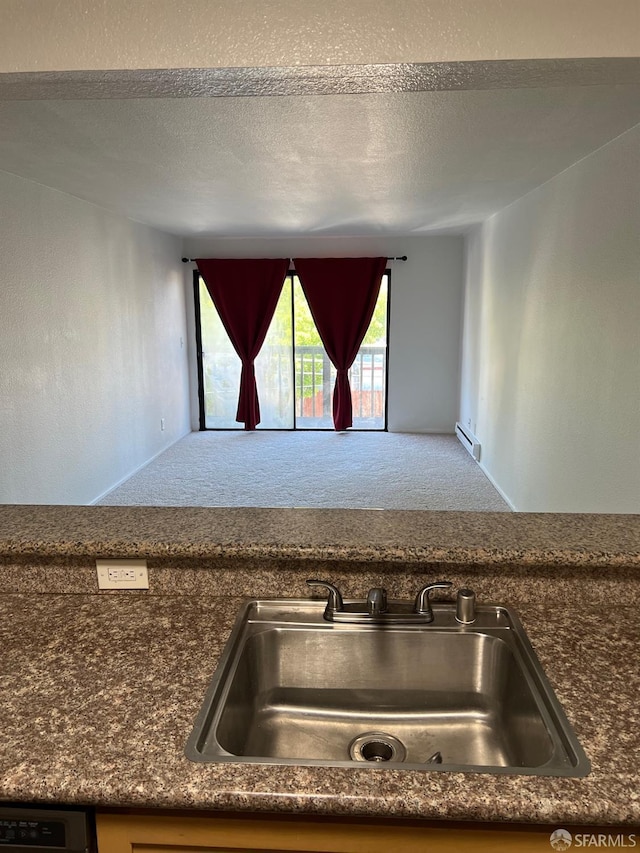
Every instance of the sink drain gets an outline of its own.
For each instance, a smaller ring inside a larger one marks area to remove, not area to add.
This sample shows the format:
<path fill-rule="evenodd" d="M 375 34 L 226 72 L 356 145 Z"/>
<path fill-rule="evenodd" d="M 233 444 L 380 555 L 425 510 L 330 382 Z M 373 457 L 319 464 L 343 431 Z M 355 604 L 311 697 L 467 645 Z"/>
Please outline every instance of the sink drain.
<path fill-rule="evenodd" d="M 356 737 L 349 745 L 349 753 L 351 758 L 356 761 L 377 762 L 403 762 L 406 756 L 406 750 L 403 744 L 396 738 L 386 733 L 378 732 L 367 732 Z"/>

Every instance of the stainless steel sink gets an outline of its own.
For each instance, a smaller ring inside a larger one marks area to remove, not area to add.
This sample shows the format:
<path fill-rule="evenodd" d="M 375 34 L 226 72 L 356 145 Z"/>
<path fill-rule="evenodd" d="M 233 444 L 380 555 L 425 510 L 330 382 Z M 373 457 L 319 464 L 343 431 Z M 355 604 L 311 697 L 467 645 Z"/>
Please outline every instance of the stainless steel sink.
<path fill-rule="evenodd" d="M 458 624 L 453 604 L 433 604 L 433 621 L 428 624 L 348 624 L 326 621 L 323 602 L 299 600 L 259 600 L 243 607 L 197 718 L 185 752 L 193 761 L 345 766 L 571 776 L 586 776 L 590 767 L 516 615 L 504 606 L 477 606 L 473 625 Z"/>

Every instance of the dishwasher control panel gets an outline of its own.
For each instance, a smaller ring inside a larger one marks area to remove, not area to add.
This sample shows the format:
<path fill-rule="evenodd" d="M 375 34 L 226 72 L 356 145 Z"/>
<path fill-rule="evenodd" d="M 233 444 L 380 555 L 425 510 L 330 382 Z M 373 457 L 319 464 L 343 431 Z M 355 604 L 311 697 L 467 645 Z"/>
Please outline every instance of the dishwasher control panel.
<path fill-rule="evenodd" d="M 62 853 L 89 853 L 95 849 L 92 841 L 93 833 L 90 826 L 88 814 L 86 810 L 12 805 L 0 805 L 0 853 L 26 853 L 39 850 Z"/>
<path fill-rule="evenodd" d="M 18 844 L 22 846 L 45 847 L 56 847 L 64 849 L 66 842 L 65 822 L 57 820 L 39 820 L 0 818 L 0 848 L 9 844 Z"/>

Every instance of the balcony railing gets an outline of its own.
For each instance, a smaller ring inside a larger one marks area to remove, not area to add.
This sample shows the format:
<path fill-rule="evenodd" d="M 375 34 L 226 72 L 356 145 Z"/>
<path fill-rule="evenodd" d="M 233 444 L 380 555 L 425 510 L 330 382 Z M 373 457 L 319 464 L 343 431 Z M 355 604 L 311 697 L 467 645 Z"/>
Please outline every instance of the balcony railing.
<path fill-rule="evenodd" d="M 296 346 L 295 351 L 295 373 L 296 425 L 301 428 L 332 426 L 332 393 L 336 376 L 336 371 L 322 346 Z M 386 347 L 362 346 L 349 372 L 352 398 L 354 426 L 362 428 L 381 429 L 385 428 L 386 352 Z"/>
<path fill-rule="evenodd" d="M 337 374 L 322 346 L 297 346 L 292 357 L 291 346 L 276 346 L 263 349 L 261 364 L 256 365 L 256 371 L 262 416 L 261 428 L 291 429 L 294 425 L 299 429 L 333 429 L 332 395 Z M 353 426 L 358 429 L 380 430 L 385 429 L 386 347 L 362 346 L 349 372 L 353 411 Z M 203 368 L 205 376 L 205 421 L 207 428 L 234 429 L 240 428 L 235 420 L 240 376 L 240 361 L 234 352 L 213 355 L 203 354 Z M 292 377 L 295 385 L 295 409 L 293 405 Z"/>

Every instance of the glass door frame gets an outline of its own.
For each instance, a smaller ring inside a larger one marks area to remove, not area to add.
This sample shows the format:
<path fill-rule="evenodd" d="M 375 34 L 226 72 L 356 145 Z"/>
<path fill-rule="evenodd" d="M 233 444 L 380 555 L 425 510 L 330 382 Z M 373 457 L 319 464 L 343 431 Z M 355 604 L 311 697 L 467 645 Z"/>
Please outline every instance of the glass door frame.
<path fill-rule="evenodd" d="M 204 376 L 200 297 L 200 273 L 196 267 L 193 271 L 193 289 L 195 324 L 196 351 L 198 390 L 199 431 L 229 431 L 237 428 L 207 427 L 206 422 Z M 384 398 L 384 426 L 379 429 L 365 429 L 352 426 L 348 431 L 355 432 L 388 432 L 388 396 L 389 374 L 389 347 L 391 288 L 391 270 L 387 267 L 383 273 L 387 278 L 386 342 L 386 360 Z M 294 356 L 292 360 L 293 375 L 292 380 L 294 416 L 294 427 L 273 427 L 261 428 L 260 431 L 331 432 L 333 428 L 323 427 L 297 427 L 296 420 L 295 343 L 294 300 L 293 295 L 293 279 L 297 275 L 295 270 L 289 270 L 286 277 L 290 279 L 292 297 L 291 302 L 293 340 L 292 345 Z M 241 431 L 243 427 L 239 425 L 236 430 Z"/>

